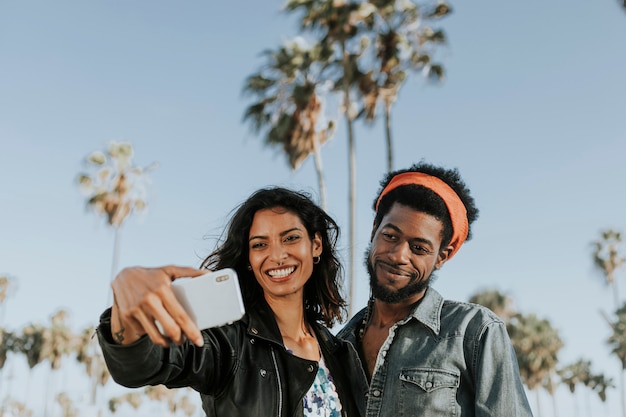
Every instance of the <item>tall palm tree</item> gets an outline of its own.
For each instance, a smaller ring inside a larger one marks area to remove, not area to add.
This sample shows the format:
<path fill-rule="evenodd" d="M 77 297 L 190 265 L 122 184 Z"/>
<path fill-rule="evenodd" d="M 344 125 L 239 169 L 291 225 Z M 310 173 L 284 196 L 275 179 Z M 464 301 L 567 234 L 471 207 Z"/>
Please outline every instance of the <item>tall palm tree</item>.
<path fill-rule="evenodd" d="M 78 409 L 75 407 L 73 402 L 69 396 L 66 392 L 60 392 L 55 398 L 57 402 L 60 406 L 62 411 L 61 412 L 61 417 L 78 417 L 79 413 Z"/>
<path fill-rule="evenodd" d="M 144 168 L 133 165 L 132 161 L 134 154 L 133 146 L 127 142 L 119 142 L 111 141 L 105 151 L 95 151 L 87 156 L 86 161 L 88 168 L 95 172 L 78 174 L 78 181 L 80 188 L 87 197 L 87 207 L 106 217 L 108 225 L 114 229 L 114 240 L 113 257 L 110 278 L 114 277 L 117 272 L 119 257 L 119 241 L 120 229 L 127 218 L 134 212 L 142 211 L 147 207 L 146 188 L 149 171 L 155 168 L 158 164 L 154 163 Z"/>
<path fill-rule="evenodd" d="M 281 146 L 287 156 L 290 167 L 295 171 L 309 155 L 313 153 L 318 180 L 322 208 L 326 208 L 326 195 L 320 151 L 321 147 L 332 135 L 334 128 L 334 120 L 323 122 L 323 101 L 318 93 L 324 80 L 323 73 L 332 51 L 322 43 L 311 46 L 304 45 L 303 41 L 294 40 L 287 43 L 276 51 L 264 51 L 267 62 L 260 71 L 247 78 L 244 87 L 244 93 L 254 96 L 256 101 L 247 107 L 244 114 L 244 120 L 249 121 L 255 133 L 264 132 L 266 145 Z"/>
<path fill-rule="evenodd" d="M 17 282 L 16 278 L 11 276 L 7 274 L 2 274 L 4 275 L 0 275 L 0 324 L 2 324 L 4 317 L 4 313 L 6 306 L 6 300 L 13 295 L 15 291 L 17 286 Z"/>
<path fill-rule="evenodd" d="M 505 323 L 509 322 L 511 318 L 515 316 L 516 312 L 514 305 L 513 299 L 509 296 L 497 290 L 485 290 L 474 294 L 470 297 L 469 302 L 482 305 L 488 308 L 501 318 Z"/>
<path fill-rule="evenodd" d="M 109 399 L 109 409 L 112 413 L 116 413 L 121 405 L 125 403 L 129 404 L 135 411 L 142 405 L 143 401 L 143 396 L 141 392 L 132 391 L 119 396 L 114 397 Z"/>
<path fill-rule="evenodd" d="M 355 75 L 358 68 L 357 61 L 363 51 L 363 45 L 358 41 L 359 28 L 363 26 L 363 19 L 367 14 L 368 4 L 346 0 L 288 0 L 284 7 L 287 12 L 301 12 L 300 27 L 305 30 L 310 30 L 316 34 L 321 44 L 333 51 L 333 58 L 328 64 L 335 74 L 331 81 L 335 87 L 342 95 L 342 109 L 347 129 L 348 153 L 349 188 L 348 198 L 349 212 L 348 250 L 349 254 L 348 269 L 350 312 L 352 312 L 355 289 L 355 277 L 356 207 L 356 154 L 353 122 L 356 116 L 352 96 L 355 89 Z"/>
<path fill-rule="evenodd" d="M 622 241 L 622 236 L 620 232 L 610 229 L 601 231 L 601 237 L 592 243 L 594 248 L 593 253 L 593 260 L 595 268 L 602 273 L 606 283 L 613 291 L 615 309 L 619 308 L 619 295 L 617 283 L 615 277 L 615 273 L 620 267 L 624 265 L 625 259 L 621 254 L 619 248 Z"/>
<path fill-rule="evenodd" d="M 84 365 L 86 373 L 91 381 L 91 391 L 90 396 L 91 404 L 94 405 L 97 403 L 97 398 L 98 388 L 105 385 L 111 377 L 107 368 L 99 345 L 93 336 L 95 329 L 93 326 L 89 326 L 75 336 L 73 345 L 76 359 L 78 363 Z"/>
<path fill-rule="evenodd" d="M 360 112 L 367 122 L 374 122 L 379 101 L 384 109 L 384 121 L 387 155 L 387 171 L 393 171 L 393 148 L 391 130 L 391 110 L 401 88 L 410 72 L 417 72 L 426 76 L 428 81 L 441 82 L 444 77 L 443 65 L 433 62 L 432 58 L 437 47 L 446 43 L 445 33 L 439 29 L 435 30 L 429 24 L 432 20 L 437 20 L 451 13 L 451 7 L 444 2 L 438 2 L 436 6 L 421 6 L 412 1 L 380 0 L 373 0 L 368 3 L 370 14 L 364 18 L 367 35 L 371 38 L 368 59 L 371 63 L 365 73 L 358 73 L 357 84 L 363 97 L 363 108 Z"/>
<path fill-rule="evenodd" d="M 582 386 L 586 388 L 590 391 L 596 392 L 602 402 L 606 402 L 606 390 L 614 386 L 611 378 L 607 378 L 604 374 L 595 374 L 591 368 L 591 361 L 580 359 L 575 362 L 557 370 L 557 373 L 561 380 L 561 382 L 567 386 L 572 394 L 575 394 L 577 386 Z M 591 411 L 588 409 L 588 415 L 591 416 Z M 575 407 L 575 410 L 578 414 L 578 407 Z"/>
<path fill-rule="evenodd" d="M 517 313 L 509 322 L 507 327 L 518 361 L 522 380 L 529 389 L 537 393 L 537 415 L 540 416 L 539 388 L 544 387 L 553 392 L 553 377 L 558 361 L 558 352 L 563 347 L 563 343 L 558 334 L 547 319 L 540 319 L 534 314 L 524 315 Z"/>
<path fill-rule="evenodd" d="M 626 302 L 615 312 L 615 321 L 607 320 L 612 329 L 613 332 L 608 339 L 607 342 L 612 349 L 611 353 L 613 353 L 620 361 L 622 369 L 620 373 L 621 399 L 622 415 L 626 417 L 626 386 L 624 378 L 624 372 L 626 372 Z"/>

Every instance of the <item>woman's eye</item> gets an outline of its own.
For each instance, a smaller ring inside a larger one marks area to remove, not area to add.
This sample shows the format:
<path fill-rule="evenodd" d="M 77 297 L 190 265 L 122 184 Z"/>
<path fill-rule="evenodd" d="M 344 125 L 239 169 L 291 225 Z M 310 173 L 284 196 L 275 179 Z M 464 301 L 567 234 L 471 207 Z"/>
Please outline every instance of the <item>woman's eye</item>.
<path fill-rule="evenodd" d="M 285 242 L 291 242 L 296 241 L 300 239 L 300 236 L 298 235 L 290 235 L 285 238 Z"/>
<path fill-rule="evenodd" d="M 258 249 L 264 247 L 264 244 L 259 242 L 260 243 L 252 243 L 250 246 L 251 249 Z"/>

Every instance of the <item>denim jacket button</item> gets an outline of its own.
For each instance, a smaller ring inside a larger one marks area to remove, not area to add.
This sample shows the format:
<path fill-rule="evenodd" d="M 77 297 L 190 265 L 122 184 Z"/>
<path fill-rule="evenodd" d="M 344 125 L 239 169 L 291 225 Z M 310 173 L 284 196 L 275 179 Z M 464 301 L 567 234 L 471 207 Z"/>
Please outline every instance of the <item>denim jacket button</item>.
<path fill-rule="evenodd" d="M 374 390 L 372 394 L 373 394 L 374 397 L 379 397 L 381 394 L 382 393 L 378 390 Z"/>

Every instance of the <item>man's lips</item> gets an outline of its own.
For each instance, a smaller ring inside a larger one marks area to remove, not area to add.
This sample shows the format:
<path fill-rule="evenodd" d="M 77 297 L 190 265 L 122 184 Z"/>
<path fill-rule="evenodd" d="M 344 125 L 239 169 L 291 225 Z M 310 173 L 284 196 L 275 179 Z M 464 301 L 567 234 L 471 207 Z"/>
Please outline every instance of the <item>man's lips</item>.
<path fill-rule="evenodd" d="M 377 262 L 377 266 L 385 273 L 397 276 L 397 277 L 410 278 L 414 277 L 416 275 L 415 272 L 409 271 L 405 271 L 387 263 L 383 262 Z"/>

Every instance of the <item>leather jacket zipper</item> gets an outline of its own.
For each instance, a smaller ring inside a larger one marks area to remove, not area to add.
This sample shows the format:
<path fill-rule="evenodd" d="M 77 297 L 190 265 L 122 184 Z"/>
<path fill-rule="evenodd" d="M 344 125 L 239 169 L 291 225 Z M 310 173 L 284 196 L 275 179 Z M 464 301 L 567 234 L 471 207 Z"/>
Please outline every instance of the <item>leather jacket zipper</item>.
<path fill-rule="evenodd" d="M 270 346 L 271 352 L 271 353 L 278 385 L 278 412 L 277 417 L 281 417 L 282 415 L 282 404 L 283 400 L 282 397 L 283 395 L 281 383 L 279 371 L 275 354 L 274 348 Z"/>

